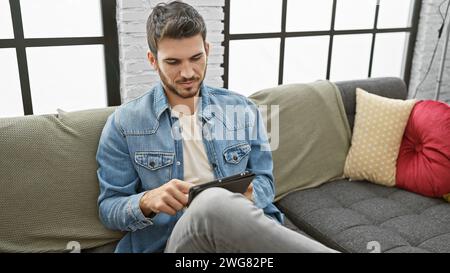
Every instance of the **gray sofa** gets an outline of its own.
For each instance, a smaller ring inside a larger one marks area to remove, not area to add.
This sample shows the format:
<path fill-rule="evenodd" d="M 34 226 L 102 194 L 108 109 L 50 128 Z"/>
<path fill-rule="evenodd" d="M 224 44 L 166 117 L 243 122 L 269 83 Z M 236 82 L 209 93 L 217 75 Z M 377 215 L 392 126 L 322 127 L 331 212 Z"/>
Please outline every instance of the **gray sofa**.
<path fill-rule="evenodd" d="M 286 215 L 285 226 L 307 236 L 317 240 L 326 245 L 343 252 L 359 253 L 370 252 L 384 252 L 389 253 L 402 252 L 450 252 L 450 204 L 440 199 L 426 197 L 397 188 L 390 188 L 363 181 L 355 181 L 341 180 L 327 183 L 315 188 L 294 192 L 286 196 L 276 203 L 277 207 Z M 351 129 L 354 123 L 356 101 L 355 92 L 357 86 L 369 92 L 386 97 L 398 99 L 407 99 L 407 89 L 405 84 L 400 78 L 376 78 L 354 81 L 336 82 L 340 90 Z M 113 249 L 114 243 L 106 246 L 88 251 L 109 251 Z"/>
<path fill-rule="evenodd" d="M 45 251 L 56 252 L 67 251 L 68 241 L 79 241 L 83 252 L 112 252 L 122 234 L 107 230 L 99 221 L 96 200 L 98 196 L 98 186 L 95 157 L 99 136 L 107 116 L 115 109 L 106 108 L 85 111 L 36 116 L 0 119 L 0 154 L 9 160 L 0 160 L 0 252 L 26 252 Z M 326 183 L 314 188 L 291 193 L 275 203 L 285 214 L 287 227 L 343 252 L 450 252 L 450 204 L 438 199 L 428 198 L 396 188 L 389 188 L 362 181 L 349 181 L 343 180 Z M 349 121 L 352 128 L 355 114 L 355 88 L 360 87 L 370 92 L 392 98 L 405 99 L 408 91 L 402 80 L 395 78 L 379 78 L 358 81 L 338 82 Z"/>
<path fill-rule="evenodd" d="M 450 252 L 450 204 L 441 199 L 426 197 L 396 188 L 390 188 L 363 181 L 354 181 L 343 180 L 327 183 L 315 188 L 291 193 L 275 204 L 284 212 L 288 219 L 287 225 L 292 228 L 305 233 L 319 241 L 331 247 L 344 252 Z M 380 78 L 364 80 L 341 82 L 336 83 L 340 90 L 350 126 L 353 128 L 355 113 L 355 88 L 359 87 L 372 93 L 390 98 L 403 99 L 407 98 L 407 88 L 403 81 L 397 78 Z"/>

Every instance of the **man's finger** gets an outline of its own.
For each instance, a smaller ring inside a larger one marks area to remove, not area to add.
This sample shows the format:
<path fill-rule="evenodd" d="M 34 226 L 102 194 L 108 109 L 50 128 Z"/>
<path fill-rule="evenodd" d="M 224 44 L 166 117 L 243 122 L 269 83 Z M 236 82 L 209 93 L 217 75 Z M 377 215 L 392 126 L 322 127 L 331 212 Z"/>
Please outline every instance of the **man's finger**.
<path fill-rule="evenodd" d="M 166 204 L 172 208 L 173 210 L 177 211 L 181 210 L 184 206 L 183 204 L 176 200 L 173 196 L 169 195 L 162 200 L 166 203 L 164 204 Z"/>
<path fill-rule="evenodd" d="M 168 191 L 174 198 L 184 206 L 187 204 L 188 198 L 188 194 L 186 194 L 179 190 L 178 187 L 172 187 L 174 188 L 169 188 Z"/>
<path fill-rule="evenodd" d="M 245 197 L 250 200 L 253 201 L 253 185 L 251 182 L 245 193 L 244 194 Z"/>
<path fill-rule="evenodd" d="M 159 211 L 160 212 L 165 213 L 171 215 L 175 215 L 176 213 L 176 211 L 168 205 L 167 204 L 163 204 L 165 205 L 162 205 Z"/>
<path fill-rule="evenodd" d="M 177 182 L 175 184 L 180 191 L 186 194 L 189 193 L 189 189 L 193 186 L 194 186 L 194 184 L 179 180 L 177 180 Z"/>

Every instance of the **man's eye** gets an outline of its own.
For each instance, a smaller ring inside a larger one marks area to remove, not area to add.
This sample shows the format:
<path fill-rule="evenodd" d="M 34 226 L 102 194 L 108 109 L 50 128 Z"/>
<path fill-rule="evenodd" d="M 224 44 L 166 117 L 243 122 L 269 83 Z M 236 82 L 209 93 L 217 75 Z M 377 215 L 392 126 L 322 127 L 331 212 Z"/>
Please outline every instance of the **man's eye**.
<path fill-rule="evenodd" d="M 166 63 L 170 65 L 175 65 L 179 62 L 172 60 L 167 60 Z"/>

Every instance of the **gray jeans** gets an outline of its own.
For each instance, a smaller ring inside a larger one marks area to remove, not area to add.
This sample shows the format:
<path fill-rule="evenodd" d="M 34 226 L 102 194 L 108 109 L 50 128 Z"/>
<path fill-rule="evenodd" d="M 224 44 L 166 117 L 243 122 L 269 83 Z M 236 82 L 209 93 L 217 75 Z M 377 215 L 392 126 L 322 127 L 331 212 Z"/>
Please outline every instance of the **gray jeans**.
<path fill-rule="evenodd" d="M 220 188 L 211 188 L 200 193 L 176 224 L 166 246 L 165 252 L 226 252 L 237 253 L 242 252 L 246 253 L 255 252 L 294 252 L 298 253 L 313 252 L 337 252 L 316 241 L 304 236 L 281 225 L 264 214 L 262 209 L 256 207 L 241 194 L 236 194 Z"/>

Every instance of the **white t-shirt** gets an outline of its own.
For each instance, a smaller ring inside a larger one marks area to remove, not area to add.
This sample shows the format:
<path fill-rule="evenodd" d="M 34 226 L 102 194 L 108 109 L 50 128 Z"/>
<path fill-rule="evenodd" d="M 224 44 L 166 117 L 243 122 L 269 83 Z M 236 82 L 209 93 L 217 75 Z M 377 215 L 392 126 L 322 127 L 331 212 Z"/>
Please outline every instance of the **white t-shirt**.
<path fill-rule="evenodd" d="M 191 115 L 176 111 L 172 109 L 172 115 L 178 117 L 179 125 L 181 129 L 181 135 L 183 143 L 183 151 L 184 173 L 184 181 L 198 184 L 208 182 L 214 180 L 214 174 L 208 159 L 203 142 L 201 121 L 198 120 L 197 112 Z"/>

